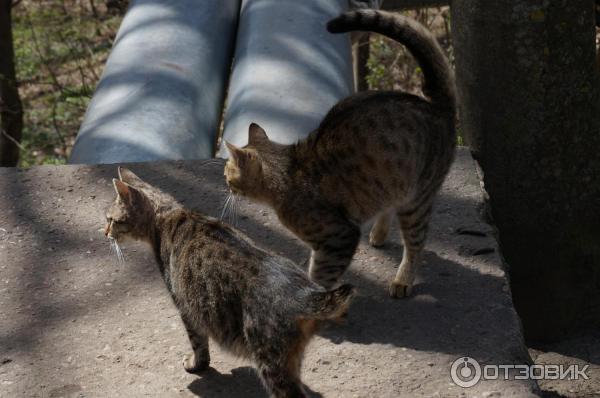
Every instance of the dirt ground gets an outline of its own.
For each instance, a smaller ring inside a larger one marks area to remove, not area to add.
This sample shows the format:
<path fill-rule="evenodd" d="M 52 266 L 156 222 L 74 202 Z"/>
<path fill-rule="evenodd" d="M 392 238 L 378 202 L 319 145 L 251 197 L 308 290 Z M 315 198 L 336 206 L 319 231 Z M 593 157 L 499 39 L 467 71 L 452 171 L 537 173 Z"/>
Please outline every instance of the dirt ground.
<path fill-rule="evenodd" d="M 212 343 L 212 369 L 199 377 L 183 371 L 180 360 L 190 347 L 178 315 L 164 287 L 149 250 L 139 243 L 125 246 L 126 264 L 118 264 L 102 234 L 103 214 L 114 195 L 110 181 L 116 174 L 116 166 L 40 166 L 25 171 L 0 169 L 0 397 L 194 397 L 262 397 L 266 396 L 250 364 L 232 357 Z M 308 348 L 303 366 L 302 379 L 314 396 L 335 397 L 527 397 L 540 395 L 534 382 L 523 380 L 482 381 L 472 388 L 460 388 L 450 379 L 450 366 L 454 360 L 468 355 L 483 364 L 527 364 L 530 360 L 510 296 L 510 291 L 490 226 L 481 222 L 482 193 L 472 160 L 466 150 L 462 149 L 437 203 L 430 237 L 412 298 L 394 301 L 387 296 L 387 285 L 395 273 L 402 251 L 396 232 L 384 249 L 373 249 L 363 242 L 344 280 L 355 284 L 359 291 L 344 325 L 330 324 L 322 330 Z M 221 161 L 149 163 L 130 167 L 152 183 L 174 194 L 188 206 L 218 217 L 226 195 Z M 278 223 L 271 211 L 241 200 L 237 226 L 262 245 L 302 263 L 309 251 Z M 597 366 L 592 380 L 598 384 Z"/>

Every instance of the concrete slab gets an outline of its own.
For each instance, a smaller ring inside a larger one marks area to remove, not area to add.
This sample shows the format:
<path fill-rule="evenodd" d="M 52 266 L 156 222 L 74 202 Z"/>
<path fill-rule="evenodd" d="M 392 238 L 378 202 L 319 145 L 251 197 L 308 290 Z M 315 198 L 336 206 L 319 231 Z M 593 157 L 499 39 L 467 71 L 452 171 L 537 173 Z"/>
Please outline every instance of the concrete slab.
<path fill-rule="evenodd" d="M 100 231 L 104 218 L 104 210 L 114 197 L 110 179 L 116 175 L 116 166 L 44 166 L 26 170 L 0 169 L 0 397 L 73 397 L 152 396 L 195 397 L 262 397 L 266 396 L 248 363 L 235 359 L 212 344 L 213 370 L 200 377 L 185 374 L 180 359 L 189 349 L 186 335 L 155 266 L 151 253 L 141 244 L 131 244 L 123 248 L 128 262 L 118 265 Z M 345 325 L 327 325 L 308 348 L 302 375 L 309 389 L 328 397 L 535 397 L 536 385 L 528 380 L 483 381 L 468 390 L 454 385 L 450 377 L 451 362 L 466 355 L 486 364 L 528 363 L 529 359 L 491 228 L 480 220 L 478 209 L 483 199 L 473 161 L 465 149 L 461 149 L 435 209 L 432 231 L 413 298 L 396 301 L 387 297 L 387 284 L 394 274 L 402 252 L 396 235 L 384 249 L 372 249 L 363 242 L 345 279 L 357 285 L 359 292 Z M 181 199 L 186 205 L 218 217 L 226 194 L 221 160 L 149 163 L 130 165 L 136 173 Z M 282 228 L 270 210 L 240 200 L 238 226 L 258 242 L 299 262 L 307 257 L 308 250 L 288 232 Z M 463 231 L 476 231 L 486 236 L 474 236 Z"/>

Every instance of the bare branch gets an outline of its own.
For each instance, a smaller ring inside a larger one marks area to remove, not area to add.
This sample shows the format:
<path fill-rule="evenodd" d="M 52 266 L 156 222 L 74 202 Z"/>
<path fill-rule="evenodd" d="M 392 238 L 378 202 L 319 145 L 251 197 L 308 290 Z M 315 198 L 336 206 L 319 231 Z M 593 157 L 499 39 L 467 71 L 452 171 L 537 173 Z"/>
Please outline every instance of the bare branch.
<path fill-rule="evenodd" d="M 0 129 L 0 134 L 4 136 L 22 151 L 26 151 L 25 147 L 24 147 L 14 138 L 7 133 L 4 129 Z"/>

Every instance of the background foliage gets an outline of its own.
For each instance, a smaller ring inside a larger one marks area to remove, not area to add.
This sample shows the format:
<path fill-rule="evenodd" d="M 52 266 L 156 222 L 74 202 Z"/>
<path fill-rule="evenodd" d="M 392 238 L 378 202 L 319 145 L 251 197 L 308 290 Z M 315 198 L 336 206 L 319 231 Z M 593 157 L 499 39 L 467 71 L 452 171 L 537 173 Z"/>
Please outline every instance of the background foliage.
<path fill-rule="evenodd" d="M 97 4 L 92 0 L 52 0 L 33 1 L 23 0 L 13 8 L 13 31 L 18 85 L 24 109 L 24 128 L 21 146 L 20 167 L 27 167 L 37 164 L 56 164 L 65 163 L 87 106 L 98 80 L 122 17 L 107 8 L 105 3 Z"/>
<path fill-rule="evenodd" d="M 85 111 L 100 76 L 124 12 L 119 0 L 22 0 L 13 8 L 13 27 L 17 74 L 19 89 L 25 112 L 25 124 L 21 146 L 20 167 L 28 167 L 38 164 L 60 164 L 66 162 Z M 371 89 L 400 89 L 419 94 L 422 74 L 412 56 L 399 44 L 373 33 L 370 39 L 371 54 L 367 64 L 369 72 L 367 80 Z M 447 7 L 406 12 L 433 30 L 453 63 L 453 51 L 450 39 L 450 13 Z"/>

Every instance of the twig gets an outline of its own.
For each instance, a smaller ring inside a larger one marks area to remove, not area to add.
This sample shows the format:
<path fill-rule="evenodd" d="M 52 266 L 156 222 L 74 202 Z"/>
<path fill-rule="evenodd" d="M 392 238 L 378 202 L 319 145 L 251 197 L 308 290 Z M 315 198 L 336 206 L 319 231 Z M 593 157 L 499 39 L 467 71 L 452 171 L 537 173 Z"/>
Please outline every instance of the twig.
<path fill-rule="evenodd" d="M 89 87 L 86 82 L 86 75 L 84 71 L 80 61 L 80 57 L 78 54 L 77 50 L 70 41 L 66 40 L 61 32 L 57 32 L 58 35 L 61 41 L 68 47 L 70 55 L 74 58 L 78 69 L 81 80 L 81 83 L 85 91 L 88 92 L 89 91 Z"/>
<path fill-rule="evenodd" d="M 36 33 L 27 8 L 23 5 L 25 9 L 25 19 L 26 19 L 31 31 L 34 48 L 39 57 L 41 62 L 46 69 L 55 87 L 62 92 L 64 88 L 60 83 L 55 73 L 42 53 L 39 44 Z"/>
<path fill-rule="evenodd" d="M 95 5 L 94 0 L 89 0 L 89 2 L 93 17 L 96 19 L 99 17 L 97 9 Z"/>
<path fill-rule="evenodd" d="M 4 129 L 0 129 L 0 133 L 4 136 L 22 151 L 26 151 L 26 149 L 13 137 L 8 134 Z"/>
<path fill-rule="evenodd" d="M 53 102 L 52 109 L 52 121 L 55 132 L 61 143 L 62 147 L 62 148 L 65 152 L 67 147 L 64 137 L 61 132 L 58 124 L 57 117 L 57 111 L 58 101 L 56 98 Z"/>
<path fill-rule="evenodd" d="M 89 71 L 91 72 L 96 82 L 99 81 L 99 77 L 94 68 L 92 62 L 94 58 L 94 54 L 91 47 L 90 47 L 88 43 L 83 43 L 89 55 L 90 56 L 85 58 Z"/>

